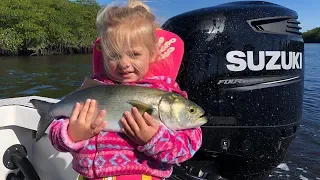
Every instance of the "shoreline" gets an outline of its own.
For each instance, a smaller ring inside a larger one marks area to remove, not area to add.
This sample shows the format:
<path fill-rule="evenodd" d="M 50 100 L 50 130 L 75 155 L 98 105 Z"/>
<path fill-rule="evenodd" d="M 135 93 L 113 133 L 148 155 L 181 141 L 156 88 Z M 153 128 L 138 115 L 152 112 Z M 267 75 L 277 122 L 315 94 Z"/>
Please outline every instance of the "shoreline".
<path fill-rule="evenodd" d="M 46 57 L 51 56 L 49 57 L 53 56 L 51 57 L 58 56 L 66 56 L 81 55 L 90 55 L 94 52 L 90 51 L 92 52 L 80 53 L 76 53 L 56 54 L 40 55 L 23 54 L 19 55 L 12 55 L 0 54 L 1 57 Z M 320 42 L 304 42 L 304 44 L 320 44 Z"/>
<path fill-rule="evenodd" d="M 91 55 L 92 53 L 93 52 L 89 52 L 87 53 L 73 53 L 61 54 L 41 55 L 30 55 L 26 54 L 16 55 L 12 55 L 0 54 L 1 57 L 44 57 L 53 56 L 51 57 L 58 56 L 65 56 L 80 55 Z"/>

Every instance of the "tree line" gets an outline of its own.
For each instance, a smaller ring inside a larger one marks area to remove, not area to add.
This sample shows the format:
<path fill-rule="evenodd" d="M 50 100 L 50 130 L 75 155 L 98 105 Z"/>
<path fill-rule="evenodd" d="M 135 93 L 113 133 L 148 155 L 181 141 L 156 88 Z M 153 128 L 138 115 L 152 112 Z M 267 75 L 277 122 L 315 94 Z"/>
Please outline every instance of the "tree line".
<path fill-rule="evenodd" d="M 320 43 L 320 27 L 318 27 L 307 31 L 303 33 L 303 38 L 305 43 Z"/>
<path fill-rule="evenodd" d="M 0 5 L 0 55 L 48 55 L 57 54 L 80 53 L 87 53 L 91 51 L 92 44 L 97 37 L 97 33 L 95 23 L 97 13 L 100 9 L 100 5 L 94 0 L 74 0 L 72 1 L 66 0 L 1 0 Z"/>

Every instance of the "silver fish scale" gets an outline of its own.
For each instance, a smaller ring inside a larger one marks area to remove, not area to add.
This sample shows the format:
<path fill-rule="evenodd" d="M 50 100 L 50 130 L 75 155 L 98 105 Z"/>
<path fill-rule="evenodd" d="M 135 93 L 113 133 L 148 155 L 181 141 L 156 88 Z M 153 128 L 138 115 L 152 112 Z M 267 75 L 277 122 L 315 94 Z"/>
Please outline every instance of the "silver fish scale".
<path fill-rule="evenodd" d="M 120 132 L 120 128 L 119 121 L 125 111 L 131 111 L 132 105 L 126 102 L 129 100 L 136 100 L 149 105 L 156 109 L 154 116 L 159 121 L 158 108 L 161 96 L 169 92 L 144 87 L 134 86 L 120 86 L 114 85 L 112 86 L 98 86 L 90 88 L 85 89 L 74 93 L 67 96 L 59 102 L 57 104 L 53 105 L 49 113 L 52 117 L 63 116 L 70 117 L 72 113 L 74 106 L 76 102 L 84 103 L 88 99 L 93 99 L 97 100 L 98 106 L 98 110 L 95 115 L 104 109 L 108 111 L 104 120 L 107 121 L 107 125 L 106 130 L 111 131 Z"/>

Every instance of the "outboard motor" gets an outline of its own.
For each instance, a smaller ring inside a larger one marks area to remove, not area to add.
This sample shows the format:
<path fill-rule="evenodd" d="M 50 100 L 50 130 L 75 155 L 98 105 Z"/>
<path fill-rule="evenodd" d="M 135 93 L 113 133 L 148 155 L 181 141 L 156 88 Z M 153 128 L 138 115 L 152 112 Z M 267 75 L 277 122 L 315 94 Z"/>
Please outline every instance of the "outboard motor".
<path fill-rule="evenodd" d="M 162 28 L 178 34 L 185 41 L 185 52 L 179 75 L 177 79 L 182 89 L 187 91 L 190 99 L 203 107 L 209 117 L 209 121 L 203 128 L 203 145 L 193 158 L 175 169 L 171 179 L 215 179 L 214 172 L 228 179 L 261 179 L 266 176 L 283 160 L 289 146 L 295 137 L 302 118 L 302 109 L 304 82 L 304 44 L 297 19 L 298 15 L 295 11 L 276 4 L 260 1 L 245 1 L 222 4 L 217 6 L 195 10 L 175 16 L 163 24 Z"/>

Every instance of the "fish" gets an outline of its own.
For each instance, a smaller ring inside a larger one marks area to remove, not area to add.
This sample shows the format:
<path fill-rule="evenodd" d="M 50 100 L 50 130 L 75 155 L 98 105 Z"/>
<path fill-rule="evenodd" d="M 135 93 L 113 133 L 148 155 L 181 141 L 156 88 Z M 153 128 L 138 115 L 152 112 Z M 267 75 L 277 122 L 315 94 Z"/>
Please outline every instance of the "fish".
<path fill-rule="evenodd" d="M 122 132 L 121 130 L 123 126 L 120 120 L 122 118 L 125 111 L 130 111 L 132 107 L 136 107 L 141 115 L 146 112 L 150 114 L 156 122 L 163 124 L 168 128 L 172 130 L 179 130 L 199 127 L 208 121 L 204 111 L 200 106 L 186 98 L 176 93 L 148 87 L 140 86 L 134 86 L 117 84 L 113 85 L 107 85 L 95 80 L 86 77 L 84 81 L 80 87 L 65 96 L 59 101 L 55 103 L 45 101 L 36 99 L 31 99 L 30 101 L 40 116 L 36 134 L 36 141 L 39 141 L 53 120 L 58 117 L 71 117 L 73 111 L 76 103 L 85 104 L 87 99 L 96 99 L 97 108 L 94 116 L 95 118 L 102 109 L 107 111 L 103 121 L 107 121 L 107 126 L 101 131 L 116 132 Z"/>

